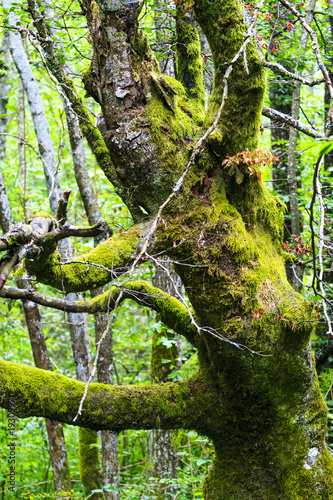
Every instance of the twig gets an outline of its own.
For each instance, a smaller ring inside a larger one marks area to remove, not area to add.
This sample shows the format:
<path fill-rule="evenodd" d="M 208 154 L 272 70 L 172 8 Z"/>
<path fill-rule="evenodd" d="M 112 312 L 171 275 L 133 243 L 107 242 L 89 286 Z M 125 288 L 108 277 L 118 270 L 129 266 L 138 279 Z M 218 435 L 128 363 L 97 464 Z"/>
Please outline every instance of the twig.
<path fill-rule="evenodd" d="M 325 78 L 317 79 L 312 81 L 308 81 L 298 74 L 297 73 L 293 73 L 289 71 L 283 66 L 281 64 L 269 61 L 263 60 L 262 63 L 264 66 L 274 71 L 274 73 L 282 74 L 286 75 L 290 77 L 294 80 L 296 80 L 307 86 L 312 87 L 320 84 L 325 82 Z"/>

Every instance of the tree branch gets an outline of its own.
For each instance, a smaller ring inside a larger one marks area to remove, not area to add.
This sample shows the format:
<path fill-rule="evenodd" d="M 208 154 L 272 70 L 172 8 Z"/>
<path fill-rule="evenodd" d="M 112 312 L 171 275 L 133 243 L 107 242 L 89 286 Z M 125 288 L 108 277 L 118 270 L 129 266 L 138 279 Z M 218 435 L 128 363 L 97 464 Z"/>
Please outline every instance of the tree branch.
<path fill-rule="evenodd" d="M 127 283 L 120 301 L 122 302 L 128 298 L 143 306 L 154 310 L 160 314 L 161 320 L 166 326 L 185 337 L 190 343 L 195 344 L 196 327 L 193 323 L 187 309 L 180 301 L 145 281 L 133 281 Z M 87 301 L 82 301 L 76 302 L 65 299 L 60 299 L 53 297 L 45 296 L 33 290 L 25 289 L 18 289 L 6 286 L 0 292 L 0 296 L 4 298 L 29 300 L 40 305 L 68 312 L 95 314 L 97 312 L 111 312 L 114 308 L 116 302 L 119 296 L 120 291 L 119 287 L 113 286 L 110 290 Z"/>
<path fill-rule="evenodd" d="M 265 106 L 263 106 L 262 110 L 262 114 L 267 117 L 271 119 L 285 124 L 290 126 L 311 137 L 315 138 L 322 139 L 326 137 L 324 133 L 319 132 L 299 121 L 294 119 L 290 116 Z"/>
<path fill-rule="evenodd" d="M 56 214 L 56 218 L 60 226 L 62 226 L 66 223 L 67 219 L 67 212 L 68 202 L 71 191 L 71 189 L 68 189 L 63 192 L 62 198 L 58 201 L 58 206 Z"/>
<path fill-rule="evenodd" d="M 50 249 L 46 249 L 32 260 L 26 260 L 25 265 L 30 275 L 34 275 L 39 282 L 50 285 L 62 291 L 71 292 L 75 292 L 84 291 L 102 286 L 111 281 L 114 277 L 124 273 L 130 264 L 135 258 L 137 252 L 137 248 L 146 234 L 149 224 L 137 224 L 123 233 L 118 233 L 96 247 L 80 258 L 80 261 L 70 261 L 63 262 L 58 252 L 51 252 L 55 249 L 50 244 Z"/>
<path fill-rule="evenodd" d="M 204 422 L 210 422 L 212 414 L 216 413 L 211 392 L 215 388 L 205 386 L 198 375 L 193 378 L 178 382 L 144 386 L 116 386 L 94 383 L 90 384 L 82 413 L 74 423 L 79 426 L 97 430 L 109 429 L 116 431 L 127 429 L 147 429 L 158 428 L 167 429 L 184 428 L 195 429 L 207 434 L 210 430 L 204 428 Z M 32 416 L 46 417 L 63 423 L 72 424 L 85 388 L 85 384 L 59 374 L 0 360 L 0 407 L 15 409 L 15 414 L 21 418 Z"/>
<path fill-rule="evenodd" d="M 305 79 L 297 73 L 293 73 L 287 70 L 285 67 L 278 63 L 276 63 L 263 59 L 262 64 L 266 67 L 272 70 L 274 73 L 279 74 L 285 75 L 293 79 L 298 81 L 307 86 L 312 87 L 318 85 L 322 83 L 326 83 L 324 78 L 318 79 L 312 80 L 314 81 L 309 81 Z"/>

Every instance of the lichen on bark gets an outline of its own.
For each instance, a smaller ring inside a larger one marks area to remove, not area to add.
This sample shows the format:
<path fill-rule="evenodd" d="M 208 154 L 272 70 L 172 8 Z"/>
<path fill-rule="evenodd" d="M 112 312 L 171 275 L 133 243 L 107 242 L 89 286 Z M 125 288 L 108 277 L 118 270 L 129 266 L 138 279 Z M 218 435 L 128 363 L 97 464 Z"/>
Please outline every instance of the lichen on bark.
<path fill-rule="evenodd" d="M 309 346 L 313 317 L 312 307 L 290 287 L 286 279 L 282 246 L 283 205 L 262 185 L 252 181 L 247 174 L 240 186 L 220 165 L 226 157 L 258 146 L 260 116 L 265 87 L 265 75 L 253 40 L 247 47 L 248 74 L 242 57 L 235 64 L 228 82 L 228 97 L 218 125 L 194 163 L 177 196 L 165 208 L 159 226 L 151 241 L 150 250 L 173 258 L 193 309 L 192 317 L 169 298 L 162 309 L 167 323 L 175 310 L 183 332 L 198 349 L 198 373 L 190 380 L 147 387 L 111 387 L 91 383 L 85 403 L 85 410 L 76 423 L 92 429 L 161 428 L 191 428 L 211 438 L 215 449 L 215 460 L 203 486 L 206 500 L 333 499 L 332 459 L 325 445 L 326 407 L 321 397 Z M 86 77 L 86 88 L 101 105 L 102 112 L 99 127 L 121 183 L 131 194 L 135 206 L 141 206 L 148 214 L 145 223 L 113 237 L 81 259 L 85 264 L 70 263 L 62 266 L 57 255 L 45 253 L 27 265 L 40 281 L 68 291 L 91 289 L 112 280 L 112 271 L 128 266 L 140 250 L 152 219 L 184 170 L 195 141 L 214 119 L 222 98 L 224 70 L 243 43 L 247 27 L 242 3 L 237 0 L 196 0 L 193 6 L 196 18 L 209 42 L 215 65 L 215 84 L 205 119 L 200 118 L 201 93 L 191 94 L 180 81 L 162 76 L 144 38 L 137 31 L 137 5 L 100 1 L 91 19 L 94 54 L 91 68 Z M 36 414 L 53 417 L 71 423 L 83 391 L 83 385 L 55 374 L 48 374 L 2 362 L 0 382 L 1 405 L 6 408 L 9 390 L 17 391 L 19 416 Z M 155 296 L 148 307 L 157 307 L 160 296 Z M 193 51 L 198 69 L 200 52 Z M 193 333 L 193 318 L 198 326 Z"/>

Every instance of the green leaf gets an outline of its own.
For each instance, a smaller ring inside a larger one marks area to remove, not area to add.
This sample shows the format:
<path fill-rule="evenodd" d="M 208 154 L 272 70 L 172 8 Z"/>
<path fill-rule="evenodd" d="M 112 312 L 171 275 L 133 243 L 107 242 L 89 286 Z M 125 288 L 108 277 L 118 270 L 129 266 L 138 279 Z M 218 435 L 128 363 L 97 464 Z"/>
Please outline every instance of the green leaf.
<path fill-rule="evenodd" d="M 244 179 L 244 175 L 241 171 L 237 171 L 235 179 L 237 184 L 241 184 L 242 183 Z"/>
<path fill-rule="evenodd" d="M 325 141 L 319 151 L 319 156 L 325 155 L 332 151 L 333 147 L 333 142 L 329 141 L 326 142 Z"/>

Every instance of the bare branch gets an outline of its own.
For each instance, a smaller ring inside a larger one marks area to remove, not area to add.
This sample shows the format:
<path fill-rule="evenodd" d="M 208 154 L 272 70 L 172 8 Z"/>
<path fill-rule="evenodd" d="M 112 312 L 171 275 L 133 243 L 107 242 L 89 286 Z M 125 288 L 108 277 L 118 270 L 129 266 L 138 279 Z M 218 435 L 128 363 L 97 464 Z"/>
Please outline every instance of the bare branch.
<path fill-rule="evenodd" d="M 318 79 L 312 80 L 314 81 L 309 81 L 305 79 L 297 73 L 293 73 L 289 71 L 283 66 L 281 64 L 265 60 L 262 60 L 262 64 L 266 67 L 272 70 L 274 73 L 286 75 L 294 80 L 296 80 L 307 86 L 312 87 L 321 84 L 325 82 L 325 78 Z"/>
<path fill-rule="evenodd" d="M 3 256 L 0 262 L 0 290 L 4 285 L 8 277 L 10 272 L 12 269 L 16 264 L 18 260 L 18 252 L 16 252 L 12 255 L 7 255 Z"/>
<path fill-rule="evenodd" d="M 310 126 L 303 123 L 298 120 L 293 119 L 290 115 L 285 114 L 268 107 L 263 106 L 262 110 L 262 114 L 267 117 L 271 119 L 285 124 L 290 126 L 311 137 L 318 139 L 323 139 L 327 136 L 325 134 L 317 131 L 310 127 Z"/>

